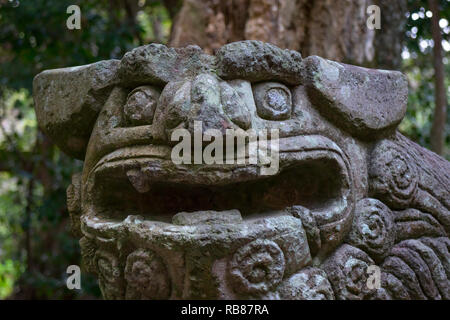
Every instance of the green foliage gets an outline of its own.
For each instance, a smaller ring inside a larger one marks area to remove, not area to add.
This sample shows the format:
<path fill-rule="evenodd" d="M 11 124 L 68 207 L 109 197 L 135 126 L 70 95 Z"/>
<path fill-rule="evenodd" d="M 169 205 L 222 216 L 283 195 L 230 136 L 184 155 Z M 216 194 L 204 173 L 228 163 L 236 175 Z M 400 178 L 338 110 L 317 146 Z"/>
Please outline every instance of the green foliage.
<path fill-rule="evenodd" d="M 0 174 L 0 263 L 0 297 L 12 292 L 12 283 L 17 280 L 20 284 L 19 297 L 49 298 L 56 297 L 75 297 L 86 292 L 68 292 L 63 282 L 65 269 L 68 265 L 78 263 L 80 256 L 77 241 L 71 237 L 67 223 L 68 217 L 65 202 L 65 187 L 69 184 L 72 172 L 81 170 L 81 164 L 70 159 L 53 147 L 45 154 L 40 154 L 36 147 L 43 136 L 37 132 L 37 127 L 30 94 L 25 88 L 18 91 L 5 90 L 1 105 L 1 113 L 0 155 L 3 170 Z M 33 270 L 24 271 L 29 262 L 24 241 L 26 230 L 30 231 Z M 50 185 L 44 186 L 38 175 L 47 174 Z M 29 189 L 31 181 L 34 181 L 33 188 Z M 25 288 L 35 288 L 32 292 Z M 13 265 L 7 261 L 14 261 Z M 87 284 L 87 288 L 94 286 Z"/>
<path fill-rule="evenodd" d="M 163 42 L 168 40 L 171 24 L 166 8 L 158 1 L 135 1 L 139 8 L 134 17 L 122 1 L 50 0 L 19 1 L 0 0 L 0 299 L 9 296 L 15 298 L 66 299 L 99 297 L 100 293 L 95 278 L 82 272 L 82 290 L 68 290 L 65 283 L 67 266 L 80 263 L 79 243 L 69 232 L 69 222 L 66 206 L 66 188 L 70 183 L 72 173 L 81 171 L 82 163 L 68 158 L 38 131 L 31 94 L 33 77 L 42 70 L 86 64 L 105 59 L 119 58 L 133 47 L 156 40 Z M 70 30 L 66 29 L 67 7 L 73 4 L 79 5 L 81 10 L 81 30 Z M 27 235 L 29 246 L 27 250 Z"/>
<path fill-rule="evenodd" d="M 400 125 L 400 130 L 413 140 L 425 147 L 430 148 L 430 134 L 433 116 L 435 102 L 434 81 L 433 50 L 431 31 L 431 19 L 427 0 L 408 0 L 409 10 L 407 17 L 406 46 L 404 53 L 405 57 L 403 61 L 403 70 L 408 77 L 409 83 L 409 97 L 407 113 L 405 118 Z M 440 11 L 440 18 L 450 22 L 450 1 L 446 0 L 439 1 Z M 446 87 L 450 88 L 450 52 L 447 47 L 447 51 L 444 50 L 444 59 L 446 82 Z M 444 157 L 450 160 L 450 112 L 447 112 L 446 139 L 446 143 Z M 442 34 L 443 41 L 450 42 L 450 26 L 442 28 Z M 447 91 L 447 97 L 450 96 L 450 89 Z"/>
<path fill-rule="evenodd" d="M 12 293 L 13 289 L 14 282 L 19 276 L 21 272 L 23 272 L 22 268 L 20 268 L 20 264 L 15 261 L 9 259 L 3 262 L 0 262 L 0 299 L 3 299 L 7 297 Z"/>
<path fill-rule="evenodd" d="M 32 1 L 21 1 L 18 7 L 0 2 L 0 57 L 0 86 L 16 89 L 24 88 L 31 89 L 31 81 L 36 74 L 44 70 L 91 63 L 103 59 L 121 58 L 125 52 L 140 44 L 140 40 L 147 42 L 154 40 L 153 28 L 148 21 L 159 20 L 162 24 L 165 35 L 161 41 L 167 40 L 170 24 L 167 11 L 158 1 L 149 1 L 150 5 L 143 7 L 138 14 L 137 24 L 132 22 L 126 13 L 125 6 L 114 6 L 113 1 L 101 0 L 97 1 L 83 0 L 34 0 Z M 66 25 L 66 19 L 70 16 L 66 12 L 67 6 L 76 4 L 81 8 L 81 30 L 67 30 Z"/>

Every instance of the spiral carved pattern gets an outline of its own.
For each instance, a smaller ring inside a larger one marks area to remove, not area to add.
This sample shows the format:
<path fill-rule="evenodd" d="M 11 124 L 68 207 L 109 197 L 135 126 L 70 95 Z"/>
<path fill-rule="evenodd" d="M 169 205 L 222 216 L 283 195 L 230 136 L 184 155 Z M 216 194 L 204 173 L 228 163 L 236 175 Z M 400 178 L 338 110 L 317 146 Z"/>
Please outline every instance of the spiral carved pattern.
<path fill-rule="evenodd" d="M 123 285 L 122 281 L 121 272 L 118 259 L 111 253 L 103 250 L 98 250 L 95 255 L 95 266 L 97 270 L 99 277 L 99 285 L 103 295 L 105 299 L 123 299 Z"/>
<path fill-rule="evenodd" d="M 127 282 L 126 297 L 128 299 L 168 299 L 170 294 L 170 282 L 166 267 L 161 259 L 153 252 L 149 250 L 139 249 L 128 255 L 125 270 L 125 278 Z"/>
<path fill-rule="evenodd" d="M 394 244 L 395 240 L 395 235 L 394 220 L 390 209 L 380 201 L 375 199 L 366 198 L 359 201 L 356 206 L 355 210 L 355 214 L 352 227 L 350 233 L 348 234 L 346 242 L 365 251 L 376 261 L 380 261 L 387 255 Z"/>
<path fill-rule="evenodd" d="M 285 260 L 283 252 L 275 242 L 267 240 L 256 240 L 237 250 L 230 262 L 229 269 L 229 273 L 234 286 L 235 291 L 244 294 L 252 295 L 265 294 L 277 286 L 282 280 L 285 268 Z"/>
<path fill-rule="evenodd" d="M 395 208 L 406 208 L 412 201 L 417 190 L 418 182 L 418 176 L 417 169 L 409 155 L 394 143 L 386 140 L 379 144 L 372 153 L 372 158 L 369 171 L 370 181 L 370 187 L 371 193 L 379 198 L 384 202 Z"/>
<path fill-rule="evenodd" d="M 366 253 L 355 247 L 345 244 L 340 247 L 326 260 L 322 266 L 326 273 L 335 293 L 336 299 L 343 300 L 356 300 L 371 299 L 377 293 L 375 289 L 370 289 L 368 285 L 369 275 L 367 272 L 369 266 L 374 265 L 373 261 Z"/>

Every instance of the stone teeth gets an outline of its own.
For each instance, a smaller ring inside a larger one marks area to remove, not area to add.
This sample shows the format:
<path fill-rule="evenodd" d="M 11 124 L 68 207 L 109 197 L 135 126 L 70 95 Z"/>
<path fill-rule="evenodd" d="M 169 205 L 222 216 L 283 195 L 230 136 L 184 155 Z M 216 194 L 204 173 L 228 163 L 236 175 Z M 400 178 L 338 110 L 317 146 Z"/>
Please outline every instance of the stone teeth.
<path fill-rule="evenodd" d="M 145 221 L 145 218 L 139 215 L 130 215 L 122 222 L 130 224 L 136 224 L 136 225 L 141 223 Z"/>
<path fill-rule="evenodd" d="M 150 191 L 150 185 L 148 179 L 148 178 L 144 173 L 137 169 L 132 169 L 127 171 L 127 176 L 129 180 L 135 189 L 140 193 L 145 193 L 149 191 Z"/>
<path fill-rule="evenodd" d="M 210 224 L 236 224 L 242 222 L 242 217 L 240 211 L 236 209 L 231 210 L 221 211 L 210 211 L 210 210 L 190 212 L 181 212 L 176 214 L 172 219 L 172 223 L 176 225 L 187 225 Z"/>

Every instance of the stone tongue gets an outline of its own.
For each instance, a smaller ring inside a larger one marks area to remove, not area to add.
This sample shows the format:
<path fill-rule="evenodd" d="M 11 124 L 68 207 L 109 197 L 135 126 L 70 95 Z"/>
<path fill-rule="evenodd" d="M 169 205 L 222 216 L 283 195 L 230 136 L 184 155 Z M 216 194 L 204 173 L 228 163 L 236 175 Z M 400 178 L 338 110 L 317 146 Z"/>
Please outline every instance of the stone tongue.
<path fill-rule="evenodd" d="M 207 210 L 205 211 L 185 212 L 181 212 L 176 214 L 172 219 L 172 223 L 176 225 L 186 225 L 209 224 L 217 224 L 238 223 L 242 222 L 242 218 L 241 214 L 239 210 L 233 209 L 234 210 L 220 211 L 211 211 Z"/>

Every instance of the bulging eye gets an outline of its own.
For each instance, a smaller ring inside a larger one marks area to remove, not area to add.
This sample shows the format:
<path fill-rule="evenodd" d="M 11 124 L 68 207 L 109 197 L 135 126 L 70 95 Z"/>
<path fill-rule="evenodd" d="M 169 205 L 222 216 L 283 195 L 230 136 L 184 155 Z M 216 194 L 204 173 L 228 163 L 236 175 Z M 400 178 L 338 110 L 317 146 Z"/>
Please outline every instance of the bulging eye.
<path fill-rule="evenodd" d="M 290 118 L 292 106 L 291 92 L 285 85 L 273 82 L 265 82 L 254 85 L 253 90 L 256 105 L 258 114 L 261 118 L 269 120 L 285 120 Z"/>
<path fill-rule="evenodd" d="M 151 86 L 140 86 L 131 91 L 127 98 L 127 101 L 124 107 L 124 113 L 126 121 L 129 125 L 144 125 L 151 124 L 153 120 L 154 115 L 159 98 L 160 94 L 159 90 Z"/>

